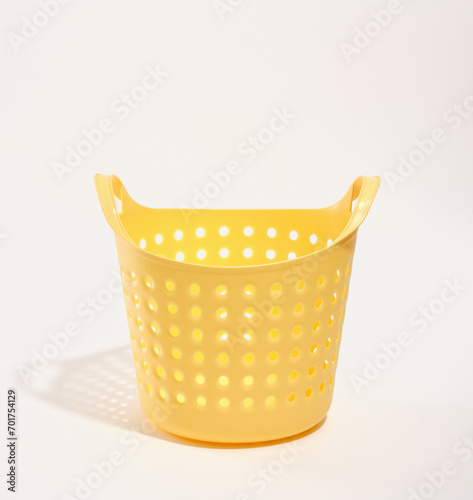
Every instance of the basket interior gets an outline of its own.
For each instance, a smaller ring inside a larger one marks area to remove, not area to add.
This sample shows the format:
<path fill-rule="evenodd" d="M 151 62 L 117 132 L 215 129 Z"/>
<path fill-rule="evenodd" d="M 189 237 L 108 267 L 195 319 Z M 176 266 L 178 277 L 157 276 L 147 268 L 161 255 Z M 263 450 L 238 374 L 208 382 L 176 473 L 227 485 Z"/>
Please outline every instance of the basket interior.
<path fill-rule="evenodd" d="M 267 264 L 285 261 L 313 253 L 331 244 L 345 228 L 352 214 L 349 210 L 343 210 L 340 206 L 314 210 L 298 209 L 260 210 L 201 210 L 197 213 L 190 213 L 176 209 L 150 209 L 140 206 L 139 210 L 120 214 L 120 219 L 125 230 L 134 242 L 148 252 L 174 260 L 211 266 L 246 266 Z"/>

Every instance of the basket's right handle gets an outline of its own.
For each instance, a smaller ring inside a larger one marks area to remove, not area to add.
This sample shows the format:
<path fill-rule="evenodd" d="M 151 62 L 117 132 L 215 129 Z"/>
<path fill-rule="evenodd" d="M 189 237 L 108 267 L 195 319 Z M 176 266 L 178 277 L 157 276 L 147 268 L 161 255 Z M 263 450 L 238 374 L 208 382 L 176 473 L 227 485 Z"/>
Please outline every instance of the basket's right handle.
<path fill-rule="evenodd" d="M 351 194 L 349 208 L 349 210 L 353 213 L 347 225 L 337 238 L 339 240 L 358 229 L 361 224 L 367 215 L 380 185 L 380 179 L 378 176 L 368 177 L 361 176 L 356 179 L 351 188 Z"/>
<path fill-rule="evenodd" d="M 131 241 L 131 240 L 122 225 L 119 214 L 122 211 L 117 206 L 115 199 L 122 203 L 127 194 L 123 185 L 119 178 L 113 175 L 109 175 L 95 174 L 94 179 L 96 189 L 103 212 L 107 221 L 116 234 L 120 235 L 125 241 Z"/>

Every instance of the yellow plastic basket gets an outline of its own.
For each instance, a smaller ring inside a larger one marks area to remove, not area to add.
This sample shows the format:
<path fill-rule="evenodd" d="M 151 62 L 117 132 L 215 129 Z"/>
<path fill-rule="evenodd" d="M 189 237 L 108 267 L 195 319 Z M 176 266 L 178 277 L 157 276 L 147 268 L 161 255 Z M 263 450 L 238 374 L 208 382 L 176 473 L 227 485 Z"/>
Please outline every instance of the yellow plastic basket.
<path fill-rule="evenodd" d="M 176 435 L 199 440 L 232 443 L 268 441 L 293 435 L 313 427 L 325 417 L 331 404 L 352 264 L 358 228 L 366 216 L 379 186 L 379 178 L 359 177 L 339 202 L 325 209 L 231 210 L 202 210 L 186 219 L 180 209 L 152 209 L 139 205 L 130 197 L 117 177 L 96 174 L 95 183 L 104 214 L 115 234 L 140 400 L 144 413 L 161 428 Z"/>

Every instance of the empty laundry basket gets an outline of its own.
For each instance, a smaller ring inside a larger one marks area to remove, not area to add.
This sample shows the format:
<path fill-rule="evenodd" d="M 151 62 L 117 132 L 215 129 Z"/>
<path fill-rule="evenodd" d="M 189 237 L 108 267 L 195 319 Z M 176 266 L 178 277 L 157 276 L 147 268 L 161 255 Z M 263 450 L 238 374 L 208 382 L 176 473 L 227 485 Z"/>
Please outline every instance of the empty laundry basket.
<path fill-rule="evenodd" d="M 139 205 L 130 197 L 117 177 L 96 175 L 95 182 L 104 214 L 115 235 L 141 405 L 145 414 L 161 428 L 173 434 L 200 440 L 229 443 L 266 441 L 297 434 L 314 426 L 324 418 L 331 404 L 357 232 L 369 209 L 379 186 L 379 178 L 359 177 L 339 202 L 325 209 L 201 210 L 186 218 L 180 209 L 152 209 Z"/>

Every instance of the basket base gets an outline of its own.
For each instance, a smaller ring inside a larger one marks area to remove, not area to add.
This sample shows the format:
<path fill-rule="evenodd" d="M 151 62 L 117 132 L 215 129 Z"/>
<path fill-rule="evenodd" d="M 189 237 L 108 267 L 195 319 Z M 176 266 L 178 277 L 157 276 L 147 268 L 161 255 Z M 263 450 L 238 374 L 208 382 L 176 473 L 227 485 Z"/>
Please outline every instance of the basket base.
<path fill-rule="evenodd" d="M 304 430 L 294 433 L 289 433 L 278 437 L 266 439 L 248 439 L 236 440 L 234 437 L 227 440 L 221 439 L 203 438 L 195 438 L 193 433 L 189 433 L 184 431 L 175 432 L 159 426 L 160 429 L 168 434 L 184 440 L 189 441 L 189 444 L 195 443 L 196 446 L 206 446 L 204 445 L 226 448 L 224 447 L 235 448 L 253 447 L 264 446 L 272 446 L 295 440 L 300 439 L 315 432 L 323 426 L 327 419 L 327 414 L 324 414 L 315 424 Z"/>

